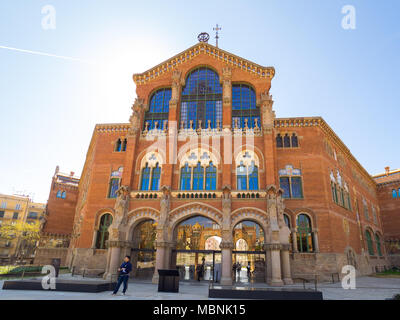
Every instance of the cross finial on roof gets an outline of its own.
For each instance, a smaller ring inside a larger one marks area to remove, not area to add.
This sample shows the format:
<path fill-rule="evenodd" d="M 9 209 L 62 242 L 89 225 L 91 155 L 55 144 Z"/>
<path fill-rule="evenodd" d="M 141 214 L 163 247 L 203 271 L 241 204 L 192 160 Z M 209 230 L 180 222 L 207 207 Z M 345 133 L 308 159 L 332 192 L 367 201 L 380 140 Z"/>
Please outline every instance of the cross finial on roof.
<path fill-rule="evenodd" d="M 219 31 L 223 29 L 220 27 L 219 26 L 217 23 L 215 28 L 212 29 L 215 31 L 216 31 L 216 37 L 215 35 L 216 43 L 216 47 L 218 47 Z"/>

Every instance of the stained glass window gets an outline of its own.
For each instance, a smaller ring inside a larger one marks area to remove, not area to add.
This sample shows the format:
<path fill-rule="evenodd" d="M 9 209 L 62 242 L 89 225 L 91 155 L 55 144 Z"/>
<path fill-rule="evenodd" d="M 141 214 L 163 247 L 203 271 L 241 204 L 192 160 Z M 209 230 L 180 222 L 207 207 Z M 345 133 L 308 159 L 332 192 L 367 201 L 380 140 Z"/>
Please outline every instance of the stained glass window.
<path fill-rule="evenodd" d="M 186 163 L 184 167 L 181 168 L 181 190 L 187 190 L 185 191 L 191 190 L 191 176 L 192 168 Z"/>
<path fill-rule="evenodd" d="M 397 193 L 395 189 L 393 189 L 392 192 L 392 196 L 393 198 L 397 198 Z"/>
<path fill-rule="evenodd" d="M 158 163 L 157 163 L 155 168 L 152 169 L 151 189 L 153 191 L 157 191 L 159 190 L 159 186 L 161 173 L 161 168 L 160 168 Z"/>
<path fill-rule="evenodd" d="M 193 174 L 193 190 L 203 190 L 204 172 L 204 168 L 202 167 L 200 162 L 199 161 L 197 165 L 194 169 Z"/>
<path fill-rule="evenodd" d="M 220 83 L 218 74 L 209 68 L 202 67 L 191 71 L 186 80 L 186 84 L 182 91 L 181 118 L 180 117 L 181 124 L 183 121 L 184 128 L 190 128 L 190 121 L 192 121 L 192 129 L 197 129 L 199 124 L 199 120 L 201 120 L 203 129 L 208 127 L 209 122 L 212 128 L 216 128 L 218 119 L 221 127 L 222 121 L 222 88 Z"/>
<path fill-rule="evenodd" d="M 109 193 L 108 198 L 116 198 L 116 191 L 117 191 L 119 187 L 119 183 L 120 179 L 118 178 L 112 178 L 110 179 L 109 188 Z"/>
<path fill-rule="evenodd" d="M 292 197 L 295 198 L 301 198 L 303 197 L 302 190 L 302 181 L 301 177 L 293 177 L 292 176 L 291 181 Z"/>
<path fill-rule="evenodd" d="M 60 189 L 57 193 L 56 197 L 59 198 L 63 197 L 62 196 L 62 192 Z"/>
<path fill-rule="evenodd" d="M 112 218 L 111 214 L 105 214 L 101 217 L 99 227 L 97 234 L 96 245 L 97 250 L 98 249 L 106 249 L 106 241 L 108 240 L 109 234 L 108 229 L 109 227 L 112 223 Z"/>
<path fill-rule="evenodd" d="M 63 199 L 67 198 L 66 197 L 66 193 L 67 192 L 63 191 L 61 197 Z"/>
<path fill-rule="evenodd" d="M 290 186 L 289 177 L 280 177 L 280 186 L 283 191 L 284 191 L 283 196 L 283 198 L 291 198 Z"/>
<path fill-rule="evenodd" d="M 247 119 L 247 128 L 255 128 L 255 119 L 257 119 L 258 127 L 260 127 L 260 113 L 259 109 L 256 105 L 256 95 L 254 89 L 247 85 L 241 84 L 236 84 L 232 86 L 232 121 L 233 127 L 237 122 L 240 128 L 245 128 L 246 121 Z"/>
<path fill-rule="evenodd" d="M 206 190 L 216 190 L 216 174 L 217 170 L 215 166 L 214 166 L 212 162 L 210 162 L 210 164 L 206 169 Z"/>
<path fill-rule="evenodd" d="M 313 252 L 314 248 L 313 237 L 311 226 L 311 222 L 310 218 L 306 215 L 304 214 L 300 214 L 297 219 L 297 240 L 298 248 L 299 252 Z"/>
<path fill-rule="evenodd" d="M 141 190 L 144 191 L 148 191 L 149 189 L 150 179 L 150 175 L 151 169 L 149 168 L 147 162 L 146 165 L 142 170 L 141 183 Z"/>
<path fill-rule="evenodd" d="M 150 130 L 157 128 L 158 129 L 164 129 L 164 125 L 166 120 L 168 120 L 169 104 L 171 97 L 172 92 L 170 88 L 164 88 L 166 89 L 161 89 L 152 94 L 149 105 L 149 110 L 145 114 L 143 129 L 145 129 L 147 124 L 147 129 Z"/>
<path fill-rule="evenodd" d="M 300 169 L 294 169 L 291 165 L 287 165 L 285 169 L 279 171 L 280 179 L 280 186 L 283 191 L 283 198 L 303 198 L 302 182 L 301 171 Z"/>

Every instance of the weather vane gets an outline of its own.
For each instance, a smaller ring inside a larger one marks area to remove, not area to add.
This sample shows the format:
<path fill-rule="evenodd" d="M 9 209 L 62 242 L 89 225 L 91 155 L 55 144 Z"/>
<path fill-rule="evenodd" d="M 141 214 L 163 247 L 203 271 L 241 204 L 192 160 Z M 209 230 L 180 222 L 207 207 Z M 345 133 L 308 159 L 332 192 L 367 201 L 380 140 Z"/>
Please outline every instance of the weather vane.
<path fill-rule="evenodd" d="M 210 37 L 208 33 L 204 32 L 203 32 L 199 34 L 198 37 L 198 41 L 201 42 L 205 42 L 207 43 Z"/>
<path fill-rule="evenodd" d="M 219 31 L 223 29 L 220 27 L 219 26 L 217 23 L 215 28 L 212 29 L 215 31 L 216 31 L 216 37 L 215 35 L 216 43 L 216 47 L 218 47 Z"/>

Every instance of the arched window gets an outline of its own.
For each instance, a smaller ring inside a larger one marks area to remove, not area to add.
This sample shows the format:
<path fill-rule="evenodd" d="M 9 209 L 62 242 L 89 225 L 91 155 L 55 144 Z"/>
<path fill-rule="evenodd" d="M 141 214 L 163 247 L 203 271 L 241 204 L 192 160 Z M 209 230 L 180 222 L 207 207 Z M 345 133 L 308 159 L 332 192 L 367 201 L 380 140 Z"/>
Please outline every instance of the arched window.
<path fill-rule="evenodd" d="M 285 198 L 294 198 L 299 199 L 303 198 L 302 182 L 301 171 L 300 169 L 294 169 L 292 165 L 287 165 L 284 170 L 279 170 L 280 182 L 280 188 L 284 191 L 283 196 Z"/>
<path fill-rule="evenodd" d="M 222 124 L 222 89 L 218 74 L 209 68 L 201 67 L 190 72 L 190 73 L 186 80 L 186 85 L 182 90 L 180 120 L 184 128 L 198 129 L 200 121 L 203 129 L 214 128 L 219 128 Z"/>
<path fill-rule="evenodd" d="M 281 135 L 282 134 L 278 134 L 276 137 L 276 142 L 277 148 L 283 148 L 283 139 Z"/>
<path fill-rule="evenodd" d="M 197 165 L 193 170 L 193 190 L 203 190 L 204 172 L 204 168 L 202 167 L 200 162 L 199 161 Z"/>
<path fill-rule="evenodd" d="M 397 198 L 397 192 L 394 188 L 392 191 L 392 196 L 394 199 Z"/>
<path fill-rule="evenodd" d="M 284 147 L 286 148 L 290 148 L 291 146 L 290 140 L 291 140 L 288 134 L 285 134 L 284 139 L 283 137 L 284 143 Z"/>
<path fill-rule="evenodd" d="M 122 152 L 125 152 L 127 147 L 127 139 L 124 139 L 122 143 Z"/>
<path fill-rule="evenodd" d="M 122 143 L 121 139 L 118 139 L 115 144 L 115 151 L 117 152 L 121 152 L 122 147 Z"/>
<path fill-rule="evenodd" d="M 206 190 L 216 190 L 216 176 L 217 170 L 215 166 L 214 166 L 212 162 L 211 161 L 209 165 L 206 169 Z"/>
<path fill-rule="evenodd" d="M 60 189 L 57 193 L 56 197 L 59 198 L 63 197 L 62 196 L 62 192 Z"/>
<path fill-rule="evenodd" d="M 290 229 L 291 227 L 290 219 L 288 215 L 284 214 L 283 213 L 284 221 L 285 223 L 288 228 Z"/>
<path fill-rule="evenodd" d="M 151 169 L 148 167 L 148 163 L 146 163 L 146 166 L 142 169 L 141 182 L 141 190 L 143 191 L 147 191 L 149 190 L 150 182 L 150 173 Z"/>
<path fill-rule="evenodd" d="M 293 133 L 291 139 L 291 144 L 292 148 L 294 148 L 298 147 L 298 139 L 295 133 Z"/>
<path fill-rule="evenodd" d="M 164 88 L 166 89 L 161 89 L 157 91 L 151 96 L 149 106 L 149 110 L 145 112 L 144 125 L 143 129 L 145 130 L 160 129 L 164 129 L 165 122 L 168 120 L 169 104 L 171 97 L 172 92 L 170 88 Z"/>
<path fill-rule="evenodd" d="M 247 168 L 241 162 L 240 166 L 237 167 L 237 189 L 240 190 L 247 190 Z"/>
<path fill-rule="evenodd" d="M 113 171 L 110 178 L 109 185 L 108 198 L 116 198 L 116 193 L 119 188 L 120 184 L 120 181 L 122 177 L 123 167 L 120 167 L 117 171 Z"/>
<path fill-rule="evenodd" d="M 347 184 L 342 177 L 339 171 L 340 170 L 336 170 L 336 175 L 332 170 L 330 174 L 331 186 L 332 198 L 334 202 L 335 203 L 340 206 L 346 209 L 351 211 L 352 209 L 349 189 Z"/>
<path fill-rule="evenodd" d="M 158 163 L 155 165 L 157 166 L 152 169 L 151 186 L 151 190 L 154 191 L 158 191 L 159 189 L 160 180 L 161 174 L 161 168 L 160 168 Z"/>
<path fill-rule="evenodd" d="M 66 193 L 67 192 L 63 191 L 61 197 L 62 199 L 66 199 Z"/>
<path fill-rule="evenodd" d="M 368 219 L 369 221 L 369 213 L 367 201 L 366 201 L 364 197 L 362 201 L 363 203 L 364 215 L 367 221 Z"/>
<path fill-rule="evenodd" d="M 367 229 L 365 232 L 365 233 L 367 245 L 368 251 L 371 256 L 372 256 L 376 253 L 374 251 L 373 244 L 371 234 Z"/>
<path fill-rule="evenodd" d="M 305 214 L 300 214 L 297 218 L 297 244 L 299 252 L 313 252 L 314 250 L 314 242 L 312 230 L 311 221 L 309 217 Z"/>
<path fill-rule="evenodd" d="M 236 84 L 232 86 L 232 123 L 235 128 L 255 128 L 257 122 L 257 127 L 260 127 L 260 111 L 256 104 L 256 95 L 254 89 L 247 85 L 241 84 Z"/>
<path fill-rule="evenodd" d="M 192 168 L 190 167 L 189 166 L 187 162 L 184 167 L 181 168 L 181 190 L 182 190 L 186 191 L 191 190 L 191 178 Z"/>
<path fill-rule="evenodd" d="M 378 234 L 375 234 L 375 238 L 377 250 L 379 256 L 382 256 L 381 243 L 380 238 Z"/>
<path fill-rule="evenodd" d="M 106 249 L 106 241 L 108 240 L 109 234 L 108 229 L 109 227 L 112 223 L 112 218 L 111 214 L 103 214 L 100 220 L 99 228 L 97 233 L 96 246 L 97 249 Z"/>

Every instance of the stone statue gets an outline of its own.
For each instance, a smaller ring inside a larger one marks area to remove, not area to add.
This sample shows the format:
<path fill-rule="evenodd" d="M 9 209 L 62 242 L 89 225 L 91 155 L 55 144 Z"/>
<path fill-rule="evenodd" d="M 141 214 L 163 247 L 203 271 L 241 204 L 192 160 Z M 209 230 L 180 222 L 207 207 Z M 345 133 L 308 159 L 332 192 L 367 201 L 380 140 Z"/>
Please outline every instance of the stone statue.
<path fill-rule="evenodd" d="M 223 87 L 223 103 L 225 104 L 229 104 L 231 101 L 231 83 L 232 71 L 229 67 L 225 67 L 222 71 L 221 83 Z"/>
<path fill-rule="evenodd" d="M 272 133 L 272 130 L 274 126 L 274 121 L 276 117 L 275 113 L 272 108 L 273 104 L 272 96 L 266 91 L 265 93 L 261 93 L 261 99 L 260 101 L 262 117 L 262 126 L 264 130 L 265 133 Z"/>
<path fill-rule="evenodd" d="M 112 225 L 116 227 L 126 224 L 128 209 L 129 211 L 130 189 L 128 186 L 122 186 L 116 191 L 117 197 L 114 209 L 115 215 Z"/>
<path fill-rule="evenodd" d="M 135 102 L 132 106 L 132 114 L 130 117 L 129 121 L 131 125 L 130 131 L 130 134 L 135 135 L 139 130 L 141 126 L 140 123 L 140 119 L 142 111 L 144 108 L 144 100 L 139 98 L 136 98 Z"/>

